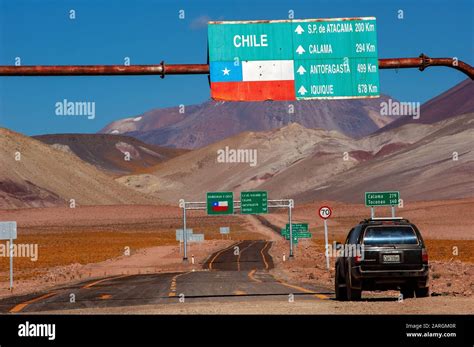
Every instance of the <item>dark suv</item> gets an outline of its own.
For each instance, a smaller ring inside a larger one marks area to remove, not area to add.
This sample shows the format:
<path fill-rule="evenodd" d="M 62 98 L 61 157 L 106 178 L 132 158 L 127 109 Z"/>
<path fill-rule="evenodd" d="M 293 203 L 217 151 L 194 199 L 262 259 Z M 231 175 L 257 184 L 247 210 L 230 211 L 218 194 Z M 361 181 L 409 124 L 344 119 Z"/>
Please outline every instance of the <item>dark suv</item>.
<path fill-rule="evenodd" d="M 344 245 L 337 244 L 338 248 L 343 246 L 336 260 L 335 284 L 336 300 L 360 300 L 362 290 L 400 290 L 404 298 L 423 297 L 429 296 L 428 277 L 429 273 L 428 256 L 423 239 L 417 227 L 406 219 L 396 218 L 376 218 L 372 219 L 366 219 L 350 230 Z M 355 252 L 358 248 L 360 252 Z"/>

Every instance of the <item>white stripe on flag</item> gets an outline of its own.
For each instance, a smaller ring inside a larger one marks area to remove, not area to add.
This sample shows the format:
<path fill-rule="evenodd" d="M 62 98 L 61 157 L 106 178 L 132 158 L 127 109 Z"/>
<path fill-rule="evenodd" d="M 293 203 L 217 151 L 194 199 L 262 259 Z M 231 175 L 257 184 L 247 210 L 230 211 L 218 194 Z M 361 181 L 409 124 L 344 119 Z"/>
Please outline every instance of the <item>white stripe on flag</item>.
<path fill-rule="evenodd" d="M 271 81 L 294 80 L 294 60 L 266 60 L 264 61 L 242 61 L 242 71 L 243 81 Z"/>

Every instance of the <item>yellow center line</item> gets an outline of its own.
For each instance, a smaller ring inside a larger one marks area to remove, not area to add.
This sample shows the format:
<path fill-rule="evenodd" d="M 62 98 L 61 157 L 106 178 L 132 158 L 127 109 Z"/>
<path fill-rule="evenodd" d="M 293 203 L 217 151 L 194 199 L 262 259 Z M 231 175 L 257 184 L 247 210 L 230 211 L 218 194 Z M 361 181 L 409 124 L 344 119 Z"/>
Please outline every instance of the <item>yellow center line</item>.
<path fill-rule="evenodd" d="M 179 274 L 174 276 L 171 281 L 170 287 L 170 291 L 168 295 L 170 297 L 172 297 L 176 296 L 176 288 L 177 286 L 176 281 L 178 277 L 183 276 L 192 272 L 193 271 L 187 271 L 189 272 L 181 273 Z"/>
<path fill-rule="evenodd" d="M 256 269 L 251 270 L 248 274 L 248 277 L 252 280 L 256 282 L 257 282 L 261 283 L 262 281 L 258 279 L 255 278 L 254 275 L 256 273 Z"/>
<path fill-rule="evenodd" d="M 254 242 L 251 242 L 248 246 L 241 250 L 240 250 L 238 255 L 237 262 L 238 271 L 240 271 L 240 259 L 241 255 L 243 252 L 254 244 L 256 243 L 256 241 L 252 241 Z"/>
<path fill-rule="evenodd" d="M 216 253 L 215 255 L 209 264 L 209 270 L 212 270 L 212 265 L 215 260 L 221 253 L 230 249 L 242 243 L 242 241 L 239 242 L 228 247 Z"/>
<path fill-rule="evenodd" d="M 267 246 L 268 246 L 269 242 L 266 242 L 265 246 L 262 248 L 260 252 L 262 256 L 265 266 L 265 269 L 269 270 L 268 269 L 269 265 L 268 264 L 265 257 L 264 253 L 263 253 Z"/>
<path fill-rule="evenodd" d="M 289 284 L 280 280 L 277 279 L 278 282 L 283 285 L 291 288 L 296 289 L 303 292 L 313 294 L 313 296 L 318 298 L 321 299 L 328 299 L 328 296 L 327 296 L 323 294 L 317 294 L 310 290 L 296 285 Z"/>
<path fill-rule="evenodd" d="M 11 313 L 17 313 L 21 311 L 30 304 L 34 303 L 39 301 L 56 295 L 58 293 L 54 292 L 50 292 L 52 293 L 48 293 L 36 298 L 26 301 L 22 303 L 18 304 L 9 311 Z"/>
<path fill-rule="evenodd" d="M 110 280 L 127 277 L 132 276 L 130 275 L 122 275 L 120 276 L 112 277 L 99 280 L 88 284 L 82 287 L 82 289 L 88 289 L 97 284 Z"/>
<path fill-rule="evenodd" d="M 111 298 L 113 296 L 109 294 L 104 294 L 99 297 L 99 298 L 103 300 L 106 300 Z"/>
<path fill-rule="evenodd" d="M 232 293 L 235 295 L 246 295 L 247 293 L 245 291 L 237 290 Z"/>

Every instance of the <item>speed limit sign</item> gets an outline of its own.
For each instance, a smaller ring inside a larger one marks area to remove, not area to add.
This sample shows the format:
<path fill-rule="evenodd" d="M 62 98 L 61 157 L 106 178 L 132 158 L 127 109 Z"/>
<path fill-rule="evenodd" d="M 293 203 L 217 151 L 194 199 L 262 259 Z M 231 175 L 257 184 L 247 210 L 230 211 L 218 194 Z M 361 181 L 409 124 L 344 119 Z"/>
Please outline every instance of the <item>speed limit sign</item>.
<path fill-rule="evenodd" d="M 321 206 L 319 210 L 319 216 L 323 219 L 327 219 L 331 216 L 332 212 L 331 208 L 327 206 Z"/>

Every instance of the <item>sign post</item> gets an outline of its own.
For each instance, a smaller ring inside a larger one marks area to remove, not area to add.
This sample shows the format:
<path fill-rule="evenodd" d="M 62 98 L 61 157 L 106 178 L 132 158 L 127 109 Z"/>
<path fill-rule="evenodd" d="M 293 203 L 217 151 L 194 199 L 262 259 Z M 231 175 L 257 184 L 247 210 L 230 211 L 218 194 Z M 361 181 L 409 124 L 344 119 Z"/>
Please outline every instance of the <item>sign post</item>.
<path fill-rule="evenodd" d="M 288 207 L 289 225 L 289 235 L 290 247 L 289 258 L 293 258 L 294 254 L 293 253 L 293 249 L 294 245 L 293 244 L 294 242 L 293 238 L 292 219 L 292 210 L 293 200 L 290 200 L 290 203 Z"/>
<path fill-rule="evenodd" d="M 224 238 L 224 234 L 225 236 L 226 234 L 228 239 L 228 235 L 230 234 L 230 227 L 220 227 L 220 234 L 222 235 L 222 239 Z"/>
<path fill-rule="evenodd" d="M 14 247 L 13 240 L 17 238 L 17 225 L 16 221 L 10 221 L 6 222 L 0 222 L 0 240 L 9 240 L 9 245 L 10 269 L 10 291 L 14 290 L 13 289 L 13 261 Z"/>
<path fill-rule="evenodd" d="M 186 208 L 183 208 L 183 261 L 187 261 L 187 236 L 186 219 Z"/>
<path fill-rule="evenodd" d="M 395 206 L 399 205 L 400 197 L 400 193 L 397 191 L 386 191 L 384 192 L 365 192 L 365 205 L 371 208 L 371 219 L 375 218 L 375 207 L 380 206 L 391 206 L 391 215 L 393 219 L 395 216 Z"/>
<path fill-rule="evenodd" d="M 324 221 L 324 226 L 325 244 L 325 248 L 326 264 L 328 271 L 329 269 L 329 256 L 328 251 L 329 249 L 328 238 L 327 219 L 331 216 L 332 212 L 331 208 L 327 206 L 321 206 L 319 210 L 319 215 Z"/>

